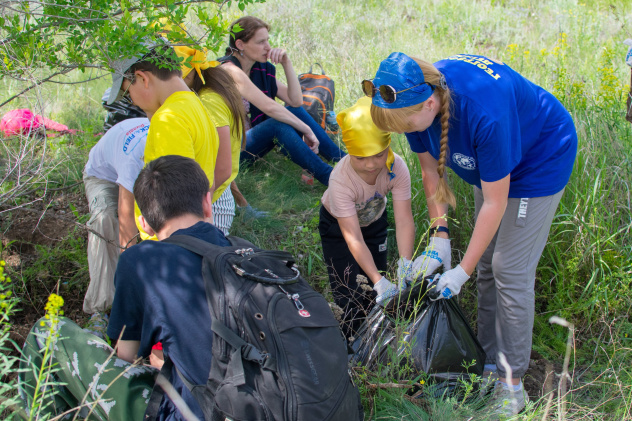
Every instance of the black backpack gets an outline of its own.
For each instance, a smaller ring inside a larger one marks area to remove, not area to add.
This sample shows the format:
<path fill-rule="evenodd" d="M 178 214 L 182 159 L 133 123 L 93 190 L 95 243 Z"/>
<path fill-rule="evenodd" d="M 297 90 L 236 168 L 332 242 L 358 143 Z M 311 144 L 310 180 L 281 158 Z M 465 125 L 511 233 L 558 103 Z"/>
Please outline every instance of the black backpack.
<path fill-rule="evenodd" d="M 174 235 L 162 241 L 178 245 L 203 257 L 202 269 L 212 321 L 213 343 L 211 367 L 206 385 L 192 385 L 180 372 L 180 376 L 200 405 L 207 421 L 218 421 L 227 418 L 234 421 L 329 420 L 351 421 L 364 419 L 358 390 L 352 382 L 348 369 L 348 356 L 346 344 L 328 304 L 322 295 L 314 291 L 300 275 L 292 256 L 288 252 L 260 250 L 245 240 L 228 236 L 232 246 L 220 247 L 188 235 Z M 154 405 L 156 413 L 160 400 L 152 396 L 150 406 Z"/>
<path fill-rule="evenodd" d="M 321 74 L 312 74 L 313 67 L 310 67 L 309 71 L 298 76 L 303 96 L 303 107 L 326 132 L 330 135 L 334 135 L 339 132 L 339 128 L 335 118 L 334 110 L 335 92 L 334 81 L 328 76 L 326 76 L 323 67 L 318 63 L 314 63 L 321 68 Z"/>

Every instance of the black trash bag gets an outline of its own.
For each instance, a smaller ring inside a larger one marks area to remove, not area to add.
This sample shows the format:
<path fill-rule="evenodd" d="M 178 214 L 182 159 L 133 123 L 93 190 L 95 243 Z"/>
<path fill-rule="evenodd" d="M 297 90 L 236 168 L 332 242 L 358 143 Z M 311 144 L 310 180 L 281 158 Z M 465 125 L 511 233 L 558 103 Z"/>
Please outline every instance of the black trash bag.
<path fill-rule="evenodd" d="M 400 366 L 406 365 L 418 373 L 428 373 L 431 381 L 437 384 L 433 391 L 439 395 L 445 391 L 453 392 L 457 387 L 460 379 L 467 379 L 472 373 L 482 377 L 486 355 L 474 334 L 456 299 L 431 301 L 429 296 L 435 292 L 434 288 L 427 292 L 427 282 L 423 281 L 404 291 L 399 297 L 394 299 L 383 309 L 375 305 L 358 332 L 358 336 L 351 345 L 354 352 L 350 359 L 351 364 L 364 366 L 372 372 L 387 365 L 390 360 L 400 360 Z"/>

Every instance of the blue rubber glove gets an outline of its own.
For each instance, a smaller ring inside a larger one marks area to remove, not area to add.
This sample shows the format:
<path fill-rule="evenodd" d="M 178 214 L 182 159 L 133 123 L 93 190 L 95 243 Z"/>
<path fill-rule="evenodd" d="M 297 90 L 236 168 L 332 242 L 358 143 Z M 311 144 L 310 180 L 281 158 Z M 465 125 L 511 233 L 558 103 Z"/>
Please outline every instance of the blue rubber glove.
<path fill-rule="evenodd" d="M 440 292 L 438 299 L 442 298 L 449 299 L 459 294 L 462 286 L 469 278 L 469 275 L 464 271 L 460 265 L 457 265 L 456 267 L 440 275 L 438 273 L 433 280 L 433 284 L 436 280 L 436 287 Z"/>
<path fill-rule="evenodd" d="M 244 219 L 258 219 L 263 218 L 268 216 L 268 212 L 259 210 L 255 208 L 253 208 L 249 203 L 247 206 L 243 207 L 239 207 L 240 211 L 244 214 Z"/>

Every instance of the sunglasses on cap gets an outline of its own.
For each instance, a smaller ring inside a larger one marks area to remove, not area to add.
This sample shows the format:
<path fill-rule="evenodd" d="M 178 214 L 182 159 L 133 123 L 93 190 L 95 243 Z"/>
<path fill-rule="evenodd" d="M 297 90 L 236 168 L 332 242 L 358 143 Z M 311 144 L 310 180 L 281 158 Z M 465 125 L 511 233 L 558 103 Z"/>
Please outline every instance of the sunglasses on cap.
<path fill-rule="evenodd" d="M 379 90 L 379 92 L 381 97 L 386 103 L 391 104 L 395 102 L 397 98 L 397 94 L 404 92 L 422 85 L 428 85 L 434 93 L 436 86 L 426 82 L 421 83 L 417 85 L 404 89 L 400 91 L 396 91 L 392 86 L 388 85 L 382 85 L 378 88 L 373 84 L 372 80 L 362 80 L 362 89 L 365 95 L 371 98 L 373 98 Z"/>

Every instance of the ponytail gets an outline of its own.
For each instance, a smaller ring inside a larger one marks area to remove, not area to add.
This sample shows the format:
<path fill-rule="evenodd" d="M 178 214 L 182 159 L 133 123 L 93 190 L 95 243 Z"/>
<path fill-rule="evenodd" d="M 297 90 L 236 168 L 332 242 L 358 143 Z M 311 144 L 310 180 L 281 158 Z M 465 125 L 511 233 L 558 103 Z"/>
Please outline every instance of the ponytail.
<path fill-rule="evenodd" d="M 191 89 L 198 94 L 203 89 L 209 89 L 220 95 L 228 107 L 233 117 L 233 123 L 230 129 L 231 135 L 237 135 L 241 132 L 242 144 L 242 150 L 245 143 L 245 128 L 246 114 L 242 99 L 237 87 L 234 81 L 228 72 L 219 66 L 215 67 L 210 67 L 202 71 L 205 83 L 204 84 L 196 71 Z"/>

